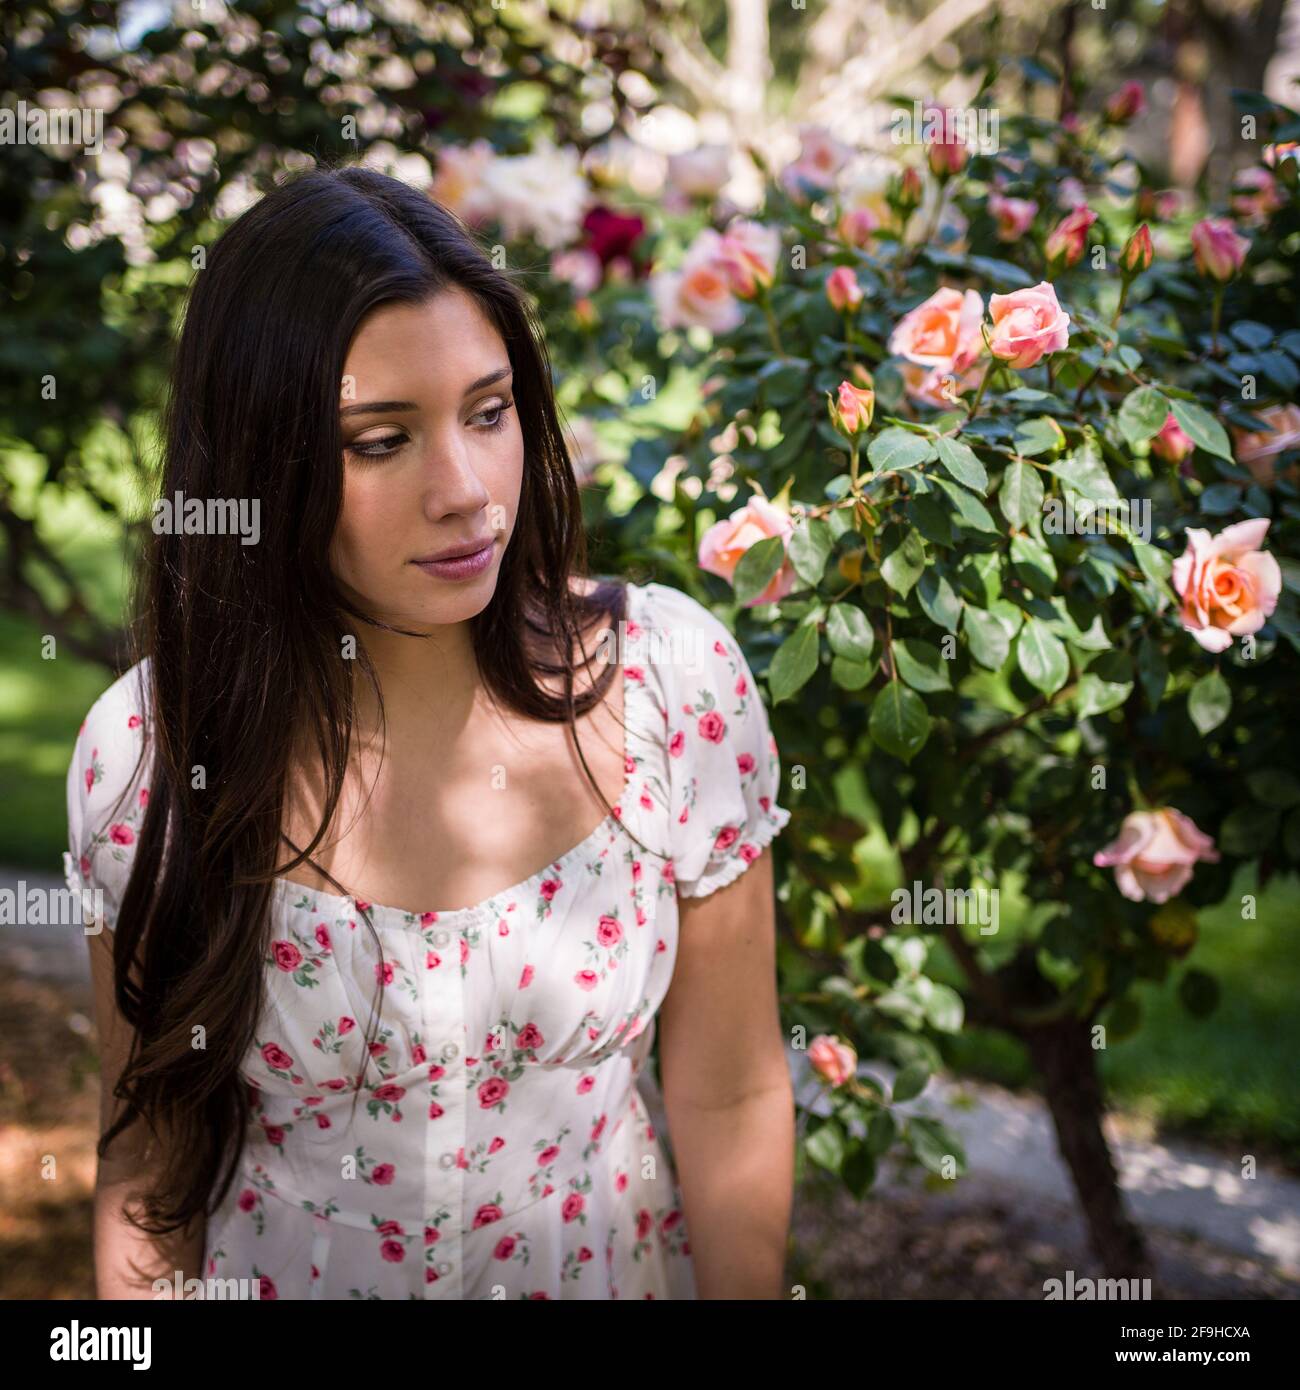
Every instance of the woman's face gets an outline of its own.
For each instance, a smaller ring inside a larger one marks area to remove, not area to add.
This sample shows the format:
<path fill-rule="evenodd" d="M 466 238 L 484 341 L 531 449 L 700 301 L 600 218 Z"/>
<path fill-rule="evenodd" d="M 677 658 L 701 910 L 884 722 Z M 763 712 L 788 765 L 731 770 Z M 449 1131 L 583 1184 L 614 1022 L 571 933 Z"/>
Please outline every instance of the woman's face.
<path fill-rule="evenodd" d="M 515 525 L 525 453 L 513 394 L 511 364 L 502 338 L 469 293 L 450 288 L 418 306 L 387 305 L 365 318 L 348 351 L 340 397 L 340 420 L 345 451 L 343 508 L 331 544 L 331 567 L 354 601 L 370 615 L 418 629 L 465 621 L 484 609 L 495 589 L 499 565 Z M 488 547 L 473 560 L 437 561 L 445 553 L 460 554 Z"/>

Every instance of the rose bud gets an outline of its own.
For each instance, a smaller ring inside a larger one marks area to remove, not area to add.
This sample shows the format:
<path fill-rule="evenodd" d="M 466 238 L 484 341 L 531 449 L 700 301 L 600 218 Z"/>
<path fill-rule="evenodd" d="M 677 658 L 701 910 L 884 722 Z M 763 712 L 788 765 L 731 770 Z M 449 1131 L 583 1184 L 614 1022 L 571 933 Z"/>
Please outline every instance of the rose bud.
<path fill-rule="evenodd" d="M 1111 124 L 1123 124 L 1133 119 L 1145 109 L 1145 99 L 1144 90 L 1141 83 L 1134 80 L 1127 82 L 1109 98 L 1105 106 L 1105 117 Z"/>
<path fill-rule="evenodd" d="M 863 302 L 863 293 L 852 267 L 840 266 L 835 269 L 827 279 L 825 287 L 829 302 L 836 311 L 842 313 L 856 309 Z"/>
<path fill-rule="evenodd" d="M 1056 270 L 1073 266 L 1081 259 L 1085 251 L 1088 229 L 1098 218 L 1085 204 L 1078 205 L 1062 219 L 1048 236 L 1045 246 L 1045 253 L 1050 266 Z"/>
<path fill-rule="evenodd" d="M 1149 268 L 1154 258 L 1154 251 L 1148 226 L 1144 222 L 1130 237 L 1126 243 L 1121 254 L 1121 267 L 1127 277 L 1133 277 Z"/>
<path fill-rule="evenodd" d="M 1233 278 L 1241 269 L 1250 246 L 1249 240 L 1239 234 L 1228 220 L 1221 218 L 1205 218 L 1194 226 L 1190 235 L 1196 267 L 1202 275 L 1224 283 Z"/>
<path fill-rule="evenodd" d="M 828 411 L 832 427 L 849 438 L 864 433 L 870 428 L 874 412 L 875 395 L 873 389 L 856 387 L 846 380 L 841 382 L 836 396 L 828 395 Z"/>

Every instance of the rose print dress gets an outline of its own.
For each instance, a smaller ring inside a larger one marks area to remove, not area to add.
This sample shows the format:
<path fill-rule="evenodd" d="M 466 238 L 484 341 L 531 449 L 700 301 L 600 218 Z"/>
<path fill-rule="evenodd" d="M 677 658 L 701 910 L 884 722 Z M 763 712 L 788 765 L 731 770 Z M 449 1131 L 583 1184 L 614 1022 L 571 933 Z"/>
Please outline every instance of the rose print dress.
<path fill-rule="evenodd" d="M 697 1294 L 676 1172 L 648 1113 L 655 1018 L 672 979 L 678 936 L 678 896 L 701 897 L 735 880 L 790 819 L 776 801 L 780 761 L 761 696 L 730 630 L 697 601 L 670 586 L 629 585 L 623 661 L 626 784 L 613 815 L 559 859 L 474 907 L 413 913 L 276 880 L 257 1035 L 242 1065 L 255 1116 L 241 1159 L 241 1174 L 206 1227 L 205 1273 L 259 1281 L 261 1298 L 299 1299 L 692 1298 Z M 81 729 L 69 772 L 69 887 L 102 889 L 106 929 L 113 929 L 147 800 L 149 759 L 115 812 L 147 733 L 140 663 L 99 697 Z M 381 1011 L 368 1062 L 363 1053 L 374 1007 Z"/>

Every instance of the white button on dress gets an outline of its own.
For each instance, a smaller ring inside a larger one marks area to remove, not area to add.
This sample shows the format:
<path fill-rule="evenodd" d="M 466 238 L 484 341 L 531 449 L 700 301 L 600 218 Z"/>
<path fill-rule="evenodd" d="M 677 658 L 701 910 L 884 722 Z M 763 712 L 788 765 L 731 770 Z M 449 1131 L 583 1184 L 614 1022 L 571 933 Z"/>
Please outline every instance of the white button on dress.
<path fill-rule="evenodd" d="M 415 913 L 315 891 L 282 878 L 273 883 L 271 937 L 258 1024 L 242 1065 L 253 1117 L 236 1182 L 207 1224 L 204 1272 L 215 1277 L 256 1279 L 265 1299 L 693 1298 L 697 1293 L 674 1161 L 648 1117 L 655 1018 L 671 982 L 679 928 L 678 897 L 702 896 L 736 879 L 790 818 L 777 803 L 779 756 L 753 676 L 729 630 L 698 602 L 668 585 L 630 585 L 623 661 L 626 786 L 613 814 L 559 860 L 473 908 Z M 86 716 L 69 771 L 68 886 L 102 888 L 109 929 L 115 924 L 147 798 L 148 759 L 135 793 L 110 814 L 136 763 L 144 728 L 146 659 L 107 690 Z"/>

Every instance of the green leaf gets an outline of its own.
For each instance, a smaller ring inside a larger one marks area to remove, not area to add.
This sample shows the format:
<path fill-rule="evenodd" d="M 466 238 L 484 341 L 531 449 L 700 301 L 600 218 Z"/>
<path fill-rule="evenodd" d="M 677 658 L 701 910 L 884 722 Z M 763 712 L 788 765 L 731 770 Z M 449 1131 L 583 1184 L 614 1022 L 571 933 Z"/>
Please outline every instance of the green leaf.
<path fill-rule="evenodd" d="M 897 639 L 891 647 L 899 675 L 910 686 L 917 691 L 926 692 L 952 689 L 946 662 L 937 647 L 920 639 Z"/>
<path fill-rule="evenodd" d="M 1193 402 L 1174 398 L 1172 402 L 1172 411 L 1178 423 L 1195 445 L 1216 456 L 1232 462 L 1233 457 L 1227 432 L 1219 421 L 1202 407 Z"/>
<path fill-rule="evenodd" d="M 805 1149 L 811 1159 L 820 1166 L 834 1173 L 838 1173 L 844 1160 L 846 1149 L 845 1137 L 839 1125 L 833 1120 L 827 1120 L 805 1139 Z"/>
<path fill-rule="evenodd" d="M 874 741 L 882 750 L 908 763 L 921 750 L 928 738 L 931 727 L 930 716 L 922 699 L 899 680 L 893 680 L 877 695 L 872 705 L 869 721 L 869 731 Z"/>
<path fill-rule="evenodd" d="M 1300 779 L 1282 768 L 1265 768 L 1247 775 L 1247 784 L 1256 800 L 1270 807 L 1286 809 L 1300 804 Z"/>
<path fill-rule="evenodd" d="M 991 613 L 968 605 L 964 611 L 964 628 L 968 644 L 975 660 L 988 669 L 998 671 L 1005 664 L 1010 648 L 1011 639 L 1003 623 Z"/>
<path fill-rule="evenodd" d="M 1217 842 L 1222 852 L 1249 858 L 1258 858 L 1270 845 L 1280 824 L 1281 812 L 1273 808 L 1256 805 L 1244 805 L 1234 809 L 1226 816 L 1220 826 Z"/>
<path fill-rule="evenodd" d="M 916 467 L 935 457 L 934 445 L 927 439 L 900 427 L 891 427 L 878 434 L 868 446 L 867 458 L 875 471 Z"/>
<path fill-rule="evenodd" d="M 998 494 L 999 507 L 1007 520 L 1014 528 L 1023 528 L 1035 516 L 1041 513 L 1044 494 L 1043 485 L 1036 469 L 1031 465 L 1016 460 L 1006 468 Z"/>
<path fill-rule="evenodd" d="M 1040 416 L 1022 423 L 1015 433 L 1015 446 L 1021 455 L 1032 456 L 1058 450 L 1066 444 L 1065 435 L 1058 422 L 1050 416 Z"/>
<path fill-rule="evenodd" d="M 1188 701 L 1188 713 L 1199 732 L 1205 735 L 1224 722 L 1231 708 L 1232 701 L 1230 687 L 1218 671 L 1211 671 L 1197 681 L 1190 691 Z"/>
<path fill-rule="evenodd" d="M 782 537 L 774 536 L 759 541 L 747 549 L 742 555 L 733 576 L 733 585 L 738 602 L 745 605 L 762 593 L 782 565 L 785 555 L 785 546 Z"/>
<path fill-rule="evenodd" d="M 816 587 L 821 580 L 834 543 L 834 535 L 829 524 L 821 518 L 805 518 L 796 522 L 794 529 L 788 540 L 789 558 L 797 574 L 809 586 Z"/>
<path fill-rule="evenodd" d="M 1133 689 L 1132 664 L 1128 657 L 1119 652 L 1108 652 L 1097 658 L 1080 678 L 1075 699 L 1078 716 L 1082 718 L 1106 712 L 1121 705 L 1127 700 Z"/>
<path fill-rule="evenodd" d="M 1173 558 L 1166 552 L 1148 543 L 1136 538 L 1131 538 L 1130 543 L 1139 566 L 1146 578 L 1159 589 L 1163 587 L 1172 572 Z"/>
<path fill-rule="evenodd" d="M 1080 446 L 1073 455 L 1049 465 L 1048 469 L 1060 478 L 1068 491 L 1090 500 L 1107 501 L 1119 501 L 1119 494 L 1103 463 L 1100 455 L 1095 448 L 1086 444 Z"/>
<path fill-rule="evenodd" d="M 1028 534 L 1016 534 L 1011 540 L 1009 555 L 1014 573 L 1024 584 L 1041 597 L 1050 597 L 1056 589 L 1057 570 L 1054 559 L 1046 545 Z"/>
<path fill-rule="evenodd" d="M 942 489 L 953 503 L 962 522 L 971 529 L 997 534 L 998 528 L 984 505 L 970 492 L 945 478 L 936 476 L 932 479 L 938 487 Z"/>
<path fill-rule="evenodd" d="M 1122 404 L 1118 413 L 1118 422 L 1120 430 L 1130 447 L 1135 448 L 1160 432 L 1168 416 L 1170 408 L 1168 399 L 1155 387 L 1143 386 L 1129 393 Z"/>
<path fill-rule="evenodd" d="M 925 568 L 925 555 L 924 546 L 918 532 L 909 529 L 882 560 L 881 574 L 886 583 L 897 593 L 906 595 L 916 583 Z"/>
<path fill-rule="evenodd" d="M 1069 673 L 1069 661 L 1065 646 L 1038 617 L 1030 617 L 1026 621 L 1016 641 L 1017 659 L 1020 670 L 1035 688 L 1050 696 L 1064 685 Z"/>
<path fill-rule="evenodd" d="M 932 566 L 925 570 L 917 584 L 917 596 L 924 613 L 937 625 L 955 634 L 958 629 L 962 608 L 961 602 L 948 580 L 941 572 Z"/>
<path fill-rule="evenodd" d="M 860 690 L 868 684 L 878 664 L 874 659 L 864 662 L 856 662 L 835 654 L 831 663 L 831 678 L 836 685 L 844 689 L 855 691 Z"/>
<path fill-rule="evenodd" d="M 840 602 L 831 606 L 827 620 L 827 635 L 832 651 L 837 655 L 855 663 L 864 663 L 869 660 L 874 646 L 874 633 L 866 614 L 858 607 L 848 602 Z"/>
<path fill-rule="evenodd" d="M 768 671 L 768 681 L 774 704 L 792 696 L 811 678 L 817 668 L 820 646 L 817 622 L 805 622 L 795 629 L 776 651 Z"/>
<path fill-rule="evenodd" d="M 927 1085 L 931 1074 L 930 1070 L 923 1062 L 910 1062 L 899 1070 L 895 1078 L 891 1097 L 893 1104 L 912 1100 L 921 1094 Z"/>
<path fill-rule="evenodd" d="M 985 468 L 968 445 L 958 440 L 940 437 L 934 442 L 940 462 L 956 481 L 983 495 L 987 492 L 988 480 Z"/>

